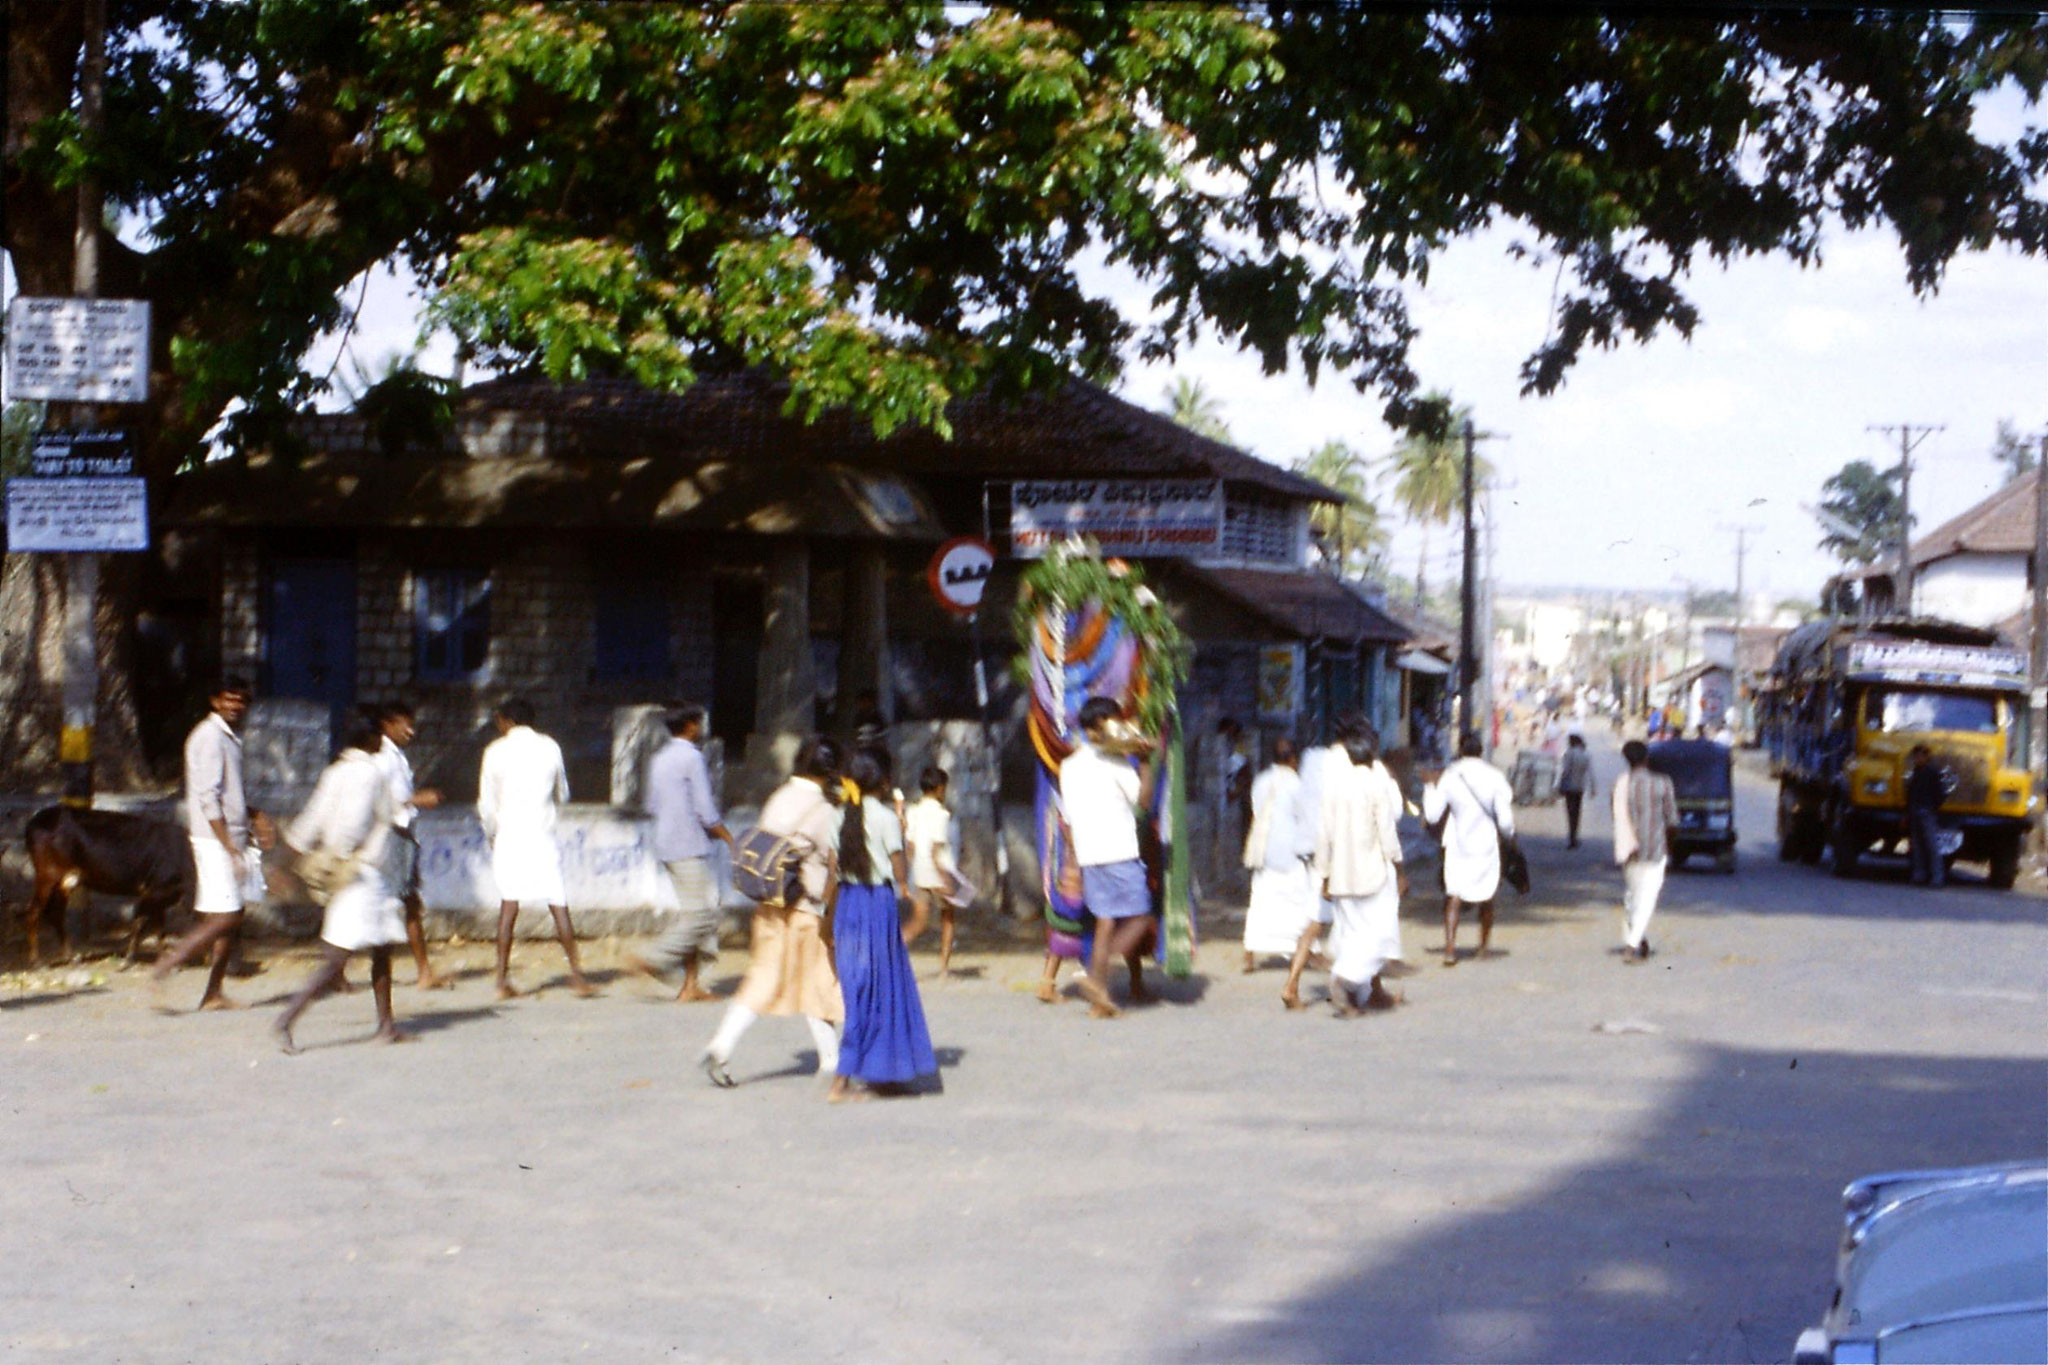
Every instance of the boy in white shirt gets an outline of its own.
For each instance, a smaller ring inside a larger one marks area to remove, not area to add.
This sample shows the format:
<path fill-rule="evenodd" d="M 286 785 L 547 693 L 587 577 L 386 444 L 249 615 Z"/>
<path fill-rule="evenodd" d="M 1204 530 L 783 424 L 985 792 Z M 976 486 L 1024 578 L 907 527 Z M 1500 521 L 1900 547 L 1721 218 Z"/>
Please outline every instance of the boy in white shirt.
<path fill-rule="evenodd" d="M 940 979 L 948 978 L 955 935 L 955 882 L 957 870 L 952 847 L 951 814 L 944 802 L 949 782 L 946 771 L 936 766 L 927 766 L 920 775 L 921 799 L 909 809 L 905 822 L 905 838 L 910 852 L 911 915 L 902 933 L 906 949 L 927 929 L 935 902 L 940 916 Z"/>
<path fill-rule="evenodd" d="M 1078 719 L 1087 740 L 1060 765 L 1060 796 L 1082 880 L 1086 907 L 1097 919 L 1088 972 L 1078 983 L 1094 1017 L 1111 1018 L 1121 1013 L 1108 996 L 1107 977 L 1110 960 L 1120 955 L 1136 969 L 1137 955 L 1155 927 L 1145 868 L 1141 860 L 1137 821 L 1149 805 L 1157 771 L 1156 760 L 1145 763 L 1142 773 L 1125 759 L 1102 751 L 1121 708 L 1107 697 L 1094 697 L 1082 706 Z M 1133 998 L 1143 989 L 1134 971 Z"/>

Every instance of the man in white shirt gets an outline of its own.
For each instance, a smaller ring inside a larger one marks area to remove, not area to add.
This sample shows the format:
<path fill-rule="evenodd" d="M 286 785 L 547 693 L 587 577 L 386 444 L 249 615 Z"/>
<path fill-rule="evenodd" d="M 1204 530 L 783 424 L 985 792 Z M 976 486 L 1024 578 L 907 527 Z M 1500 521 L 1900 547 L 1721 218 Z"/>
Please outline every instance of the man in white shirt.
<path fill-rule="evenodd" d="M 1331 1001 L 1340 1017 L 1354 1017 L 1364 1008 L 1390 1008 L 1400 1001 L 1381 984 L 1384 967 L 1400 959 L 1399 907 L 1408 885 L 1396 825 L 1401 803 L 1399 787 L 1379 759 L 1376 732 L 1361 720 L 1348 729 L 1344 744 L 1350 764 L 1334 775 L 1322 802 L 1314 861 L 1316 876 L 1324 896 L 1333 903 L 1338 930 L 1331 972 Z M 1290 1003 L 1298 1005 L 1297 979 L 1289 980 Z"/>
<path fill-rule="evenodd" d="M 453 987 L 454 979 L 436 974 L 430 964 L 424 932 L 420 871 L 420 846 L 415 828 L 418 810 L 436 808 L 442 801 L 438 789 L 416 789 L 413 771 L 404 750 L 414 739 L 416 731 L 414 711 L 409 704 L 399 700 L 381 707 L 377 714 L 382 744 L 374 756 L 385 781 L 392 814 L 393 851 L 390 866 L 392 887 L 404 906 L 406 934 L 416 968 L 416 986 L 421 989 L 444 989 Z"/>
<path fill-rule="evenodd" d="M 718 957 L 720 917 L 716 885 L 710 864 L 711 838 L 721 839 L 730 847 L 735 843 L 716 806 L 707 765 L 700 749 L 707 715 L 702 705 L 673 705 L 664 718 L 671 737 L 650 759 L 644 805 L 653 819 L 653 851 L 669 874 L 679 904 L 676 920 L 645 957 L 628 957 L 629 970 L 656 977 L 680 966 L 685 974 L 676 1000 L 684 1002 L 706 1001 L 715 997 L 699 985 L 700 965 Z"/>
<path fill-rule="evenodd" d="M 1468 732 L 1460 739 L 1460 758 L 1423 790 L 1423 819 L 1432 826 L 1442 821 L 1442 862 L 1445 896 L 1444 966 L 1457 966 L 1456 938 L 1462 909 L 1476 908 L 1480 921 L 1479 958 L 1489 957 L 1495 898 L 1501 878 L 1500 836 L 1514 834 L 1512 790 L 1504 774 L 1483 759 L 1484 747 L 1478 734 Z"/>
<path fill-rule="evenodd" d="M 251 703 L 254 691 L 242 677 L 225 677 L 209 699 L 210 713 L 191 730 L 184 749 L 185 806 L 197 877 L 194 905 L 199 924 L 156 962 L 151 977 L 160 984 L 176 968 L 210 948 L 212 961 L 199 1010 L 227 1010 L 239 1007 L 222 993 L 222 982 L 238 944 L 246 900 L 261 899 L 265 891 L 258 845 L 268 848 L 275 838 L 264 816 L 246 806 L 239 727 Z"/>
<path fill-rule="evenodd" d="M 1668 830 L 1679 824 L 1674 785 L 1669 777 L 1649 769 L 1649 749 L 1641 740 L 1629 740 L 1622 748 L 1629 770 L 1615 782 L 1611 796 L 1616 862 L 1624 873 L 1623 962 L 1634 965 L 1651 955 L 1646 929 L 1655 912 L 1668 862 Z"/>
<path fill-rule="evenodd" d="M 562 753 L 557 742 L 533 728 L 534 710 L 524 698 L 511 697 L 497 707 L 493 720 L 500 736 L 484 750 L 479 785 L 478 814 L 491 848 L 491 868 L 501 897 L 497 944 L 497 994 L 503 1000 L 519 995 L 509 980 L 509 958 L 521 901 L 546 902 L 569 965 L 571 990 L 583 998 L 598 994 L 582 974 L 564 889 L 555 831 L 558 807 L 570 795 Z"/>
<path fill-rule="evenodd" d="M 1060 764 L 1060 796 L 1082 882 L 1084 902 L 1097 921 L 1088 972 L 1078 984 L 1095 1018 L 1115 1018 L 1120 1012 L 1108 996 L 1107 975 L 1111 958 L 1121 955 L 1132 966 L 1132 1000 L 1143 999 L 1138 955 L 1154 927 L 1152 903 L 1139 843 L 1137 823 L 1149 802 L 1157 771 L 1157 761 L 1147 761 L 1142 774 L 1125 759 L 1102 751 L 1121 709 L 1110 698 L 1094 697 L 1083 705 L 1078 718 L 1085 741 Z"/>

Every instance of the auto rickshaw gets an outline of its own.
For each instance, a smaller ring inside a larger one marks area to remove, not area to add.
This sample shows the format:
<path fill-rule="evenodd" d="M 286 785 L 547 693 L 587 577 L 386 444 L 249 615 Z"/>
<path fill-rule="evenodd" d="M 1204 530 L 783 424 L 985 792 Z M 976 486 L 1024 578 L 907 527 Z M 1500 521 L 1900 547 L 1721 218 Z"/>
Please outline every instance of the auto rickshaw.
<path fill-rule="evenodd" d="M 1649 768 L 1672 779 L 1679 816 L 1678 824 L 1666 832 L 1671 867 L 1681 867 L 1693 853 L 1712 855 L 1720 872 L 1735 872 L 1737 834 L 1734 826 L 1733 761 L 1729 747 L 1707 740 L 1670 740 L 1649 745 Z"/>

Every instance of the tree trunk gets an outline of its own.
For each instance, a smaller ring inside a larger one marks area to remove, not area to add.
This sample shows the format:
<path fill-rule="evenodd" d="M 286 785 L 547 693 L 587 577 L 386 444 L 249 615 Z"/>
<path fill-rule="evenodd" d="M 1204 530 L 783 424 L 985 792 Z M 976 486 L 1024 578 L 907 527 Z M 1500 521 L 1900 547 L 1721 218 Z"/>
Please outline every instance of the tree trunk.
<path fill-rule="evenodd" d="M 1418 558 L 1418 569 L 1416 582 L 1415 605 L 1418 610 L 1423 609 L 1425 598 L 1425 582 L 1427 547 L 1427 521 L 1421 524 L 1421 548 Z"/>
<path fill-rule="evenodd" d="M 57 744 L 62 722 L 63 640 L 67 577 L 57 556 L 9 553 L 0 567 L 0 789 L 55 792 L 61 784 Z M 139 570 L 132 555 L 106 556 L 95 617 L 100 674 L 95 742 L 95 786 L 102 791 L 135 790 L 151 780 L 143 759 L 129 662 Z"/>

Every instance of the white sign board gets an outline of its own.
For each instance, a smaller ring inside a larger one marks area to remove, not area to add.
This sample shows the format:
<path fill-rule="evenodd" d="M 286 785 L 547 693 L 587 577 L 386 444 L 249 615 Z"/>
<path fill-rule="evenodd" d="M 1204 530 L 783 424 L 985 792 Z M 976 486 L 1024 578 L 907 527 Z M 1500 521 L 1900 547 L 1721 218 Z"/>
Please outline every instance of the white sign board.
<path fill-rule="evenodd" d="M 68 478 L 42 479 L 19 477 L 6 481 L 8 552 L 94 552 L 143 551 L 149 549 L 145 478 Z"/>
<path fill-rule="evenodd" d="M 1899 641 L 1857 641 L 1850 646 L 1849 673 L 1883 680 L 1957 686 L 2018 688 L 2026 684 L 2028 669 L 2027 659 L 2020 651 L 1998 647 L 1966 646 L 1903 640 Z"/>
<path fill-rule="evenodd" d="M 1012 484 L 1011 533 L 1013 554 L 1023 558 L 1040 558 L 1056 543 L 1077 535 L 1094 539 L 1104 553 L 1137 556 L 1196 556 L 1212 554 L 1221 549 L 1224 518 L 1224 493 L 1221 479 L 1173 480 L 1084 479 L 1053 481 L 1022 481 Z"/>
<path fill-rule="evenodd" d="M 148 386 L 150 305 L 142 300 L 103 300 L 17 296 L 9 310 L 6 351 L 7 387 L 9 399 L 117 403 L 145 402 Z"/>
<path fill-rule="evenodd" d="M 979 608 L 995 563 L 995 555 L 987 543 L 975 537 L 963 537 L 947 542 L 937 551 L 928 569 L 928 580 L 934 594 L 947 609 L 962 615 L 973 615 Z"/>

